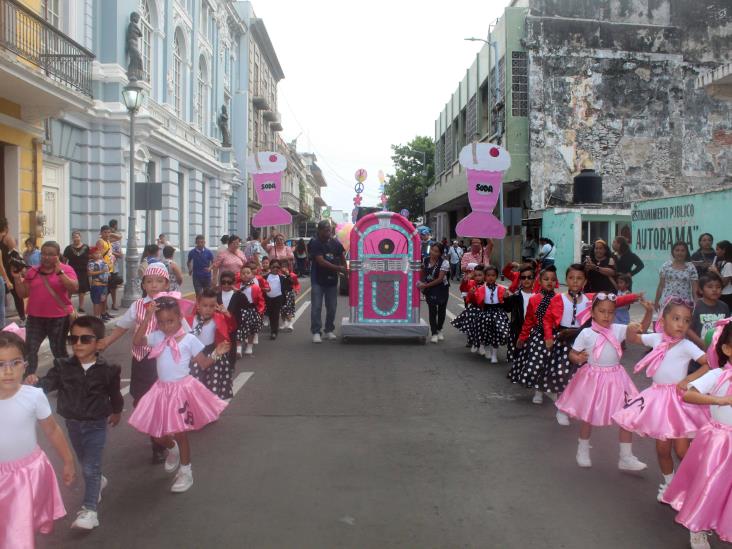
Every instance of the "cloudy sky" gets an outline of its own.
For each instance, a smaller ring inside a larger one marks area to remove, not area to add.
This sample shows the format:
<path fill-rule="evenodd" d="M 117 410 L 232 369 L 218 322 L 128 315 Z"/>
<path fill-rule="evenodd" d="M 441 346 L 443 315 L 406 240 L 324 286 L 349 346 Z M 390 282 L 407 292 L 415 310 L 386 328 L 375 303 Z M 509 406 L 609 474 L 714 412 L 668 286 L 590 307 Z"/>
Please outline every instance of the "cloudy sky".
<path fill-rule="evenodd" d="M 323 197 L 335 209 L 352 209 L 354 173 L 360 167 L 368 171 L 364 204 L 375 204 L 378 196 L 377 170 L 392 171 L 390 144 L 407 143 L 416 135 L 434 135 L 434 122 L 483 44 L 463 40 L 470 36 L 486 37 L 489 25 L 500 16 L 508 0 L 372 0 L 365 2 L 345 0 L 252 0 L 256 15 L 263 19 L 285 74 L 279 86 L 279 106 L 283 119 L 283 137 L 287 142 L 298 136 L 299 152 L 315 152 L 329 184 Z"/>

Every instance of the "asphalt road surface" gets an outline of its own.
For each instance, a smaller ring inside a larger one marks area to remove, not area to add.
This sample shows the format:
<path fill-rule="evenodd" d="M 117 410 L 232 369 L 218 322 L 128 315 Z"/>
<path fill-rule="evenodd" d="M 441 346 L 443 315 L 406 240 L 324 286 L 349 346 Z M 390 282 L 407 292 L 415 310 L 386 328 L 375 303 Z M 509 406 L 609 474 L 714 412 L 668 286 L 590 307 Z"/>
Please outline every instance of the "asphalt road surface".
<path fill-rule="evenodd" d="M 445 341 L 437 345 L 386 341 L 310 343 L 307 281 L 299 303 L 294 334 L 283 333 L 274 344 L 264 336 L 253 357 L 237 362 L 236 396 L 218 422 L 191 436 L 195 485 L 185 494 L 169 493 L 172 478 L 161 465 L 151 466 L 148 440 L 125 423 L 132 403 L 128 394 L 123 423 L 110 431 L 103 469 L 110 482 L 99 509 L 100 527 L 87 534 L 69 529 L 82 500 L 83 481 L 62 490 L 68 513 L 51 535 L 37 537 L 41 548 L 299 548 L 374 547 L 444 548 L 469 547 L 504 548 L 687 548 L 688 533 L 673 521 L 674 512 L 654 499 L 660 479 L 652 440 L 637 439 L 634 452 L 650 467 L 638 475 L 618 472 L 617 429 L 597 429 L 592 440 L 593 468 L 583 471 L 574 463 L 578 426 L 562 427 L 555 422 L 552 402 L 533 406 L 530 392 L 506 381 L 507 363 L 493 364 L 467 351 L 463 336 L 447 325 Z M 121 341 L 105 355 L 123 365 L 123 387 L 129 383 L 129 338 Z M 625 365 L 635 364 L 643 352 L 635 348 L 626 352 Z M 449 316 L 459 313 L 462 305 L 452 297 Z M 348 311 L 345 298 L 339 299 L 339 319 Z M 635 379 L 641 388 L 647 385 L 646 378 Z"/>

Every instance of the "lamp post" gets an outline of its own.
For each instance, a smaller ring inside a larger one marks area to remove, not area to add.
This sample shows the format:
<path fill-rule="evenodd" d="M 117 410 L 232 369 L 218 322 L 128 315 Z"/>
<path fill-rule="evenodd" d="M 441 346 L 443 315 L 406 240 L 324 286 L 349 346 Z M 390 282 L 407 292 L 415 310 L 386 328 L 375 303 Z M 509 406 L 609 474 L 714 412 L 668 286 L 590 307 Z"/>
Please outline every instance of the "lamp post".
<path fill-rule="evenodd" d="M 123 102 L 130 115 L 129 160 L 129 196 L 130 202 L 128 222 L 128 233 L 125 263 L 126 267 L 126 277 L 122 302 L 123 306 L 128 307 L 141 297 L 140 287 L 136 276 L 139 258 L 136 234 L 135 183 L 134 170 L 135 130 L 135 116 L 143 101 L 143 92 L 135 80 L 131 80 L 122 91 Z"/>
<path fill-rule="evenodd" d="M 490 40 L 490 27 L 489 29 L 488 40 L 475 37 L 466 38 L 463 40 L 482 42 L 487 45 L 493 50 L 494 72 L 494 80 L 495 90 L 494 90 L 496 105 L 499 101 L 499 94 L 500 90 L 498 69 L 499 65 L 497 42 L 494 40 Z M 501 221 L 505 226 L 504 219 L 504 187 L 502 180 L 501 185 L 501 191 L 499 194 L 499 217 Z M 500 250 L 500 265 L 504 265 L 505 245 L 505 237 L 501 239 Z M 496 135 L 499 146 L 503 131 L 500 122 L 496 124 Z M 494 111 L 494 117 L 498 113 Z"/>

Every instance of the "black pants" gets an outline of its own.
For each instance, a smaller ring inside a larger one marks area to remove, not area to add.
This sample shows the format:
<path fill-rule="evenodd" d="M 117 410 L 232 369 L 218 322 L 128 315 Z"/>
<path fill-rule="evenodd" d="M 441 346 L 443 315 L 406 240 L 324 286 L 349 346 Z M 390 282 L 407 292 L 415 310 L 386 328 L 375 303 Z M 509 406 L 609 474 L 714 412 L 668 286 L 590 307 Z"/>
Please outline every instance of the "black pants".
<path fill-rule="evenodd" d="M 444 324 L 446 315 L 447 301 L 439 303 L 432 303 L 428 301 L 429 319 L 430 326 L 432 335 L 436 335 L 440 331 L 442 331 Z"/>
<path fill-rule="evenodd" d="M 281 309 L 284 303 L 284 294 L 273 298 L 265 297 L 266 307 L 266 313 L 269 318 L 270 324 L 270 332 L 273 334 L 278 334 L 281 313 Z"/>
<path fill-rule="evenodd" d="M 20 298 L 15 289 L 10 292 L 13 298 L 15 308 L 20 320 L 24 321 L 26 318 L 24 300 Z"/>
<path fill-rule="evenodd" d="M 38 351 L 44 339 L 48 336 L 51 351 L 55 359 L 68 357 L 66 345 L 66 337 L 68 333 L 70 322 L 69 317 L 51 318 L 32 316 L 28 316 L 26 326 L 26 340 L 29 354 L 26 375 L 32 374 L 36 372 L 38 365 Z"/>

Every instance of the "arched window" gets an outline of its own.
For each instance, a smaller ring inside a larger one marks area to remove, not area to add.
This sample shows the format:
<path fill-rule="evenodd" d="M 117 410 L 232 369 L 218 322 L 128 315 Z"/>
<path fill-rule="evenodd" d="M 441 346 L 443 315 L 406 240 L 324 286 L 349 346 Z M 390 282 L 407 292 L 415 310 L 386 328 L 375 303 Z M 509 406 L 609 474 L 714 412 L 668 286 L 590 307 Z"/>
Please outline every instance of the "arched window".
<path fill-rule="evenodd" d="M 173 67 L 173 104 L 175 112 L 179 117 L 183 118 L 184 114 L 184 88 L 185 46 L 184 39 L 180 31 L 176 31 L 174 39 L 173 50 L 173 56 L 174 60 Z"/>
<path fill-rule="evenodd" d="M 207 134 L 207 130 L 209 123 L 209 117 L 208 110 L 210 99 L 210 85 L 207 67 L 205 58 L 202 55 L 199 59 L 197 86 L 197 124 L 203 133 Z"/>
<path fill-rule="evenodd" d="M 152 50 L 153 36 L 153 31 L 150 8 L 148 0 L 140 0 L 139 6 L 140 16 L 140 25 L 142 33 L 141 46 L 141 50 L 143 66 L 145 73 L 145 79 L 152 84 L 152 62 L 153 54 Z"/>

